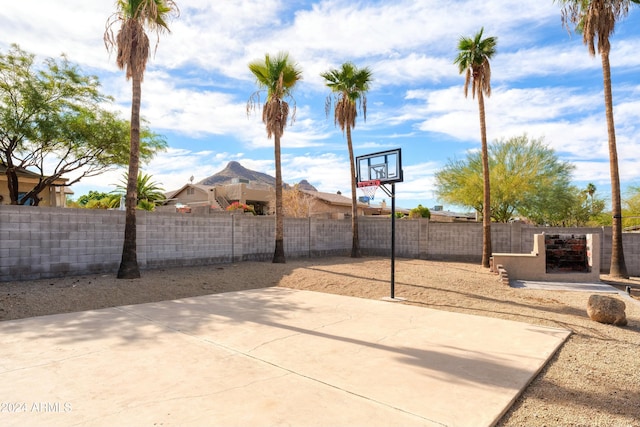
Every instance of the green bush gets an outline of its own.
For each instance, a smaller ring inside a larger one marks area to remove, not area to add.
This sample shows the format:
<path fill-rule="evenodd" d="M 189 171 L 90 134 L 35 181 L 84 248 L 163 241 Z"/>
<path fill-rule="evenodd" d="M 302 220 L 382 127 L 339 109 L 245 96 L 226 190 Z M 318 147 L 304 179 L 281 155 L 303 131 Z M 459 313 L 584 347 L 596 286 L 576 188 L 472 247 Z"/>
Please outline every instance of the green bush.
<path fill-rule="evenodd" d="M 415 208 L 411 209 L 409 214 L 409 218 L 413 219 L 416 218 L 430 218 L 431 214 L 429 209 L 420 204 Z"/>

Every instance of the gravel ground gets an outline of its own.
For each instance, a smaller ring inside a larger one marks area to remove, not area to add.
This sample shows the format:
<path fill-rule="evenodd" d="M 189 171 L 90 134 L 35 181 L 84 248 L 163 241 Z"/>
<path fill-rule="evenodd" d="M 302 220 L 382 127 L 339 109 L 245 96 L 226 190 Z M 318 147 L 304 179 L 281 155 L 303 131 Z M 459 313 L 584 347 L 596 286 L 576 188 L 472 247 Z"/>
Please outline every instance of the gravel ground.
<path fill-rule="evenodd" d="M 601 279 L 622 289 L 630 285 L 634 299 L 617 296 L 625 302 L 629 324 L 625 327 L 604 325 L 590 320 L 585 312 L 590 292 L 554 291 L 509 288 L 499 283 L 495 275 L 475 264 L 401 259 L 396 261 L 395 295 L 406 299 L 405 303 L 437 309 L 512 320 L 534 324 L 566 328 L 573 332 L 571 336 L 500 421 L 499 426 L 640 426 L 640 299 L 640 278 L 614 282 L 604 275 Z M 375 299 L 390 296 L 390 260 L 382 258 L 324 258 L 311 260 L 290 260 L 285 264 L 250 262 L 199 267 L 164 269 L 145 271 L 139 280 L 118 280 L 112 275 L 90 275 L 20 282 L 0 282 L 0 321 L 66 312 L 70 312 L 272 286 L 278 286 Z"/>

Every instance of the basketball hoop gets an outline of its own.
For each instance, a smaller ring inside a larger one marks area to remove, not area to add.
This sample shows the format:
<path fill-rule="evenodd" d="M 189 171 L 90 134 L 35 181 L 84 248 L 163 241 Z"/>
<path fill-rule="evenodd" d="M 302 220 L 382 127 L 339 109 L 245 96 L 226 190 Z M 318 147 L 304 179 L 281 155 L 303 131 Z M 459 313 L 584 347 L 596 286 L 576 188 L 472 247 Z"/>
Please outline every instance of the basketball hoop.
<path fill-rule="evenodd" d="M 362 181 L 357 184 L 359 188 L 365 195 L 364 199 L 365 202 L 369 202 L 370 200 L 374 200 L 374 196 L 381 183 L 380 180 L 370 180 L 368 181 Z"/>

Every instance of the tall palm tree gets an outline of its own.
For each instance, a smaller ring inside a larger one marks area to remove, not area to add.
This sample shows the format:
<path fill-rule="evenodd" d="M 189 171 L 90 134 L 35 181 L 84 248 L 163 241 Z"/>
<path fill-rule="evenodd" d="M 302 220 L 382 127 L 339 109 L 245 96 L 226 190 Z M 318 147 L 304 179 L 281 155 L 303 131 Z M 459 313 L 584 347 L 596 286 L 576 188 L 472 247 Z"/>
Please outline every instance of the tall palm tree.
<path fill-rule="evenodd" d="M 611 76 L 609 57 L 611 47 L 609 39 L 614 32 L 616 22 L 626 16 L 632 3 L 640 4 L 640 0 L 557 0 L 561 7 L 562 24 L 571 32 L 570 24 L 574 25 L 577 32 L 582 33 L 584 42 L 587 46 L 591 56 L 595 56 L 596 48 L 601 57 L 603 80 L 605 111 L 607 124 L 612 198 L 612 245 L 610 271 L 611 277 L 628 278 L 628 274 L 624 257 L 622 238 L 622 219 L 621 194 L 612 97 Z"/>
<path fill-rule="evenodd" d="M 282 194 L 283 187 L 281 167 L 281 145 L 280 140 L 284 132 L 289 113 L 289 105 L 285 99 L 292 99 L 292 91 L 298 81 L 302 80 L 302 72 L 294 62 L 289 59 L 288 53 L 282 52 L 273 57 L 266 54 L 264 59 L 256 60 L 249 64 L 249 68 L 256 78 L 259 89 L 250 96 L 247 106 L 247 113 L 259 106 L 260 100 L 260 92 L 264 90 L 268 93 L 262 112 L 262 120 L 266 127 L 267 135 L 269 139 L 273 136 L 274 140 L 275 166 L 276 181 L 275 185 L 276 201 L 275 217 L 276 223 L 275 249 L 272 263 L 285 263 L 283 211 Z M 292 122 L 295 117 L 295 103 L 292 118 Z"/>
<path fill-rule="evenodd" d="M 132 95 L 130 141 L 131 146 L 130 153 L 126 199 L 125 228 L 122 257 L 117 277 L 127 279 L 139 278 L 140 274 L 137 259 L 136 228 L 137 182 L 140 152 L 140 121 L 141 85 L 149 56 L 151 52 L 149 40 L 145 28 L 155 32 L 158 38 L 160 33 L 169 32 L 167 20 L 170 16 L 179 14 L 177 4 L 172 0 L 116 0 L 117 11 L 108 19 L 104 39 L 107 50 L 117 50 L 116 63 L 121 70 L 125 70 L 127 80 L 132 79 Z M 117 23 L 121 25 L 115 37 L 112 30 Z"/>
<path fill-rule="evenodd" d="M 351 131 L 355 127 L 358 108 L 362 111 L 365 122 L 367 102 L 366 94 L 372 80 L 372 71 L 368 68 L 359 69 L 352 63 L 346 62 L 338 69 L 333 69 L 321 74 L 333 94 L 328 96 L 325 105 L 327 115 L 329 114 L 332 104 L 335 104 L 334 113 L 334 124 L 339 125 L 342 131 L 346 134 L 350 162 L 351 176 L 352 211 L 352 250 L 351 257 L 357 258 L 361 256 L 360 250 L 357 215 L 356 180 L 356 174 Z"/>
<path fill-rule="evenodd" d="M 464 95 L 468 97 L 468 88 L 471 83 L 472 97 L 477 97 L 478 101 L 480 122 L 483 179 L 483 204 L 482 208 L 483 218 L 483 243 L 482 264 L 485 268 L 489 266 L 492 249 L 491 244 L 491 220 L 490 197 L 490 183 L 484 100 L 484 95 L 491 96 L 491 88 L 490 81 L 491 77 L 490 60 L 496 52 L 497 37 L 482 38 L 484 29 L 483 27 L 473 38 L 461 37 L 458 44 L 458 55 L 454 61 L 458 66 L 460 74 L 465 73 Z"/>

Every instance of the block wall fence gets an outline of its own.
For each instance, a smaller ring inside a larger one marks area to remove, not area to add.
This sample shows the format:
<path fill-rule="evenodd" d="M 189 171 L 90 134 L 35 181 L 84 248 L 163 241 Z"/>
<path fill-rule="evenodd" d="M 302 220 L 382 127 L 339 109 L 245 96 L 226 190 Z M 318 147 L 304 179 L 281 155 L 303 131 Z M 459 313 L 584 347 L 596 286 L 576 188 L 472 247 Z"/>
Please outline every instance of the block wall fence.
<path fill-rule="evenodd" d="M 125 220 L 124 211 L 112 211 L 0 205 L 0 281 L 22 280 L 96 273 L 116 274 L 120 261 Z M 273 217 L 236 214 L 197 215 L 139 211 L 137 217 L 137 254 L 141 270 L 164 267 L 204 265 L 245 261 L 270 261 L 274 250 L 275 221 Z M 407 220 L 396 220 L 396 256 L 404 258 L 480 262 L 482 246 L 482 223 L 437 223 L 425 219 Z M 326 256 L 349 256 L 351 248 L 351 219 L 340 220 L 305 218 L 285 218 L 285 253 L 288 258 L 304 258 Z M 607 227 L 589 228 L 565 228 L 537 227 L 517 223 L 507 224 L 492 224 L 492 252 L 511 253 L 529 253 L 533 247 L 533 235 L 541 233 L 580 234 L 597 233 L 602 235 L 601 265 L 604 273 L 609 268 L 611 248 L 611 229 Z M 359 236 L 363 255 L 389 256 L 391 244 L 391 219 L 378 217 L 359 217 Z M 631 276 L 640 276 L 640 233 L 625 233 L 623 237 L 626 264 Z"/>

